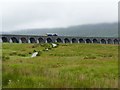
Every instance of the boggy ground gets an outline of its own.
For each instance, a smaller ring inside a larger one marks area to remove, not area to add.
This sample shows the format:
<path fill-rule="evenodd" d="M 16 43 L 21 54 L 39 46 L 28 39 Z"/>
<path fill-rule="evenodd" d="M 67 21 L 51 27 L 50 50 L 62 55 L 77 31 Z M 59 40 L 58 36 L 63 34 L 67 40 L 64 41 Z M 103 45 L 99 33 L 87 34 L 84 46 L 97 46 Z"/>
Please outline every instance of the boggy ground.
<path fill-rule="evenodd" d="M 118 87 L 118 47 L 117 45 L 113 45 L 93 44 L 59 44 L 58 48 L 54 48 L 49 44 L 22 44 L 8 43 L 4 43 L 2 48 L 2 78 L 3 88 L 102 88 L 114 88 Z M 31 57 L 32 53 L 36 51 L 40 51 L 39 56 L 32 58 Z M 48 52 L 47 50 L 46 52 L 45 48 L 49 48 Z"/>

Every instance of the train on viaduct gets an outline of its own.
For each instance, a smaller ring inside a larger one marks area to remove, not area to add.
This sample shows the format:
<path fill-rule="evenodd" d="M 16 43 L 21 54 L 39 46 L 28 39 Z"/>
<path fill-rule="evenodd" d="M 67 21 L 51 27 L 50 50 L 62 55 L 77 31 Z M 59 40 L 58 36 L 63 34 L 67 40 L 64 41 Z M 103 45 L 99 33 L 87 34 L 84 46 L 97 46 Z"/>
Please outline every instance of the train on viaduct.
<path fill-rule="evenodd" d="M 79 37 L 75 36 L 47 36 L 31 35 L 15 35 L 7 34 L 4 34 L 0 35 L 0 42 L 5 43 L 56 43 L 54 42 L 61 43 L 92 43 L 107 44 L 120 44 L 120 38 L 116 37 L 81 37 L 77 36 Z"/>

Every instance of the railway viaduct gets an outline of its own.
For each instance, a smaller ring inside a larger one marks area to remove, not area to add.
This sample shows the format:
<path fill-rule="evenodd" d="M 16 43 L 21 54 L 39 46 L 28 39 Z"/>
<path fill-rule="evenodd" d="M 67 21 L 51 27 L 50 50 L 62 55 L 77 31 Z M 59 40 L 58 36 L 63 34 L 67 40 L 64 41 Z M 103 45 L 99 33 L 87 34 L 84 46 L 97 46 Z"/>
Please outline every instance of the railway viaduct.
<path fill-rule="evenodd" d="M 64 43 L 92 43 L 107 44 L 120 44 L 120 38 L 116 37 L 85 37 L 69 36 L 45 36 L 29 35 L 13 35 L 7 34 L 4 34 L 0 35 L 0 42 L 5 43 L 53 43 L 51 42 L 55 43 L 53 42 Z"/>

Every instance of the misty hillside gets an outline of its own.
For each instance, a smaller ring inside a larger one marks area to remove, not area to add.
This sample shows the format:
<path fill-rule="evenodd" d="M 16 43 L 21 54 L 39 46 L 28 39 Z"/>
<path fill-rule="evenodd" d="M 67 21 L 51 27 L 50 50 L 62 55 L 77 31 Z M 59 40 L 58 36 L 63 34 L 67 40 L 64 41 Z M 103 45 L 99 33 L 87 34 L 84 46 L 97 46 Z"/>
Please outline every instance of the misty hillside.
<path fill-rule="evenodd" d="M 60 36 L 64 35 L 67 36 L 76 36 L 91 37 L 117 37 L 118 35 L 118 27 L 117 23 L 104 23 L 100 24 L 95 24 L 81 25 L 73 26 L 66 28 L 52 28 L 48 29 L 50 28 L 46 29 L 30 29 L 20 30 L 12 32 L 9 33 L 11 34 L 16 34 L 31 35 L 45 35 L 47 33 L 56 33 Z"/>

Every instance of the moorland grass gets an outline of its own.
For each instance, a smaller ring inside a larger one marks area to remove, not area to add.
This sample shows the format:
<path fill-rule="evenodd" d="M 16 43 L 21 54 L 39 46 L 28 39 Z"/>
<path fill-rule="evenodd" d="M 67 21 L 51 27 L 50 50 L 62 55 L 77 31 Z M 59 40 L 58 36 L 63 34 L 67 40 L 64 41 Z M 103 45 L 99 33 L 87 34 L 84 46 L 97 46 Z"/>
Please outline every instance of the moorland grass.
<path fill-rule="evenodd" d="M 23 44 L 7 43 L 3 43 L 2 52 L 2 73 L 3 81 L 2 79 L 3 88 L 117 88 L 118 86 L 118 47 L 117 45 L 113 45 L 93 44 L 59 44 L 58 48 L 54 48 L 49 44 Z M 34 51 L 39 51 L 41 52 L 39 56 L 32 58 L 31 57 L 31 56 Z M 49 51 L 45 51 L 46 48 L 49 48 Z"/>

